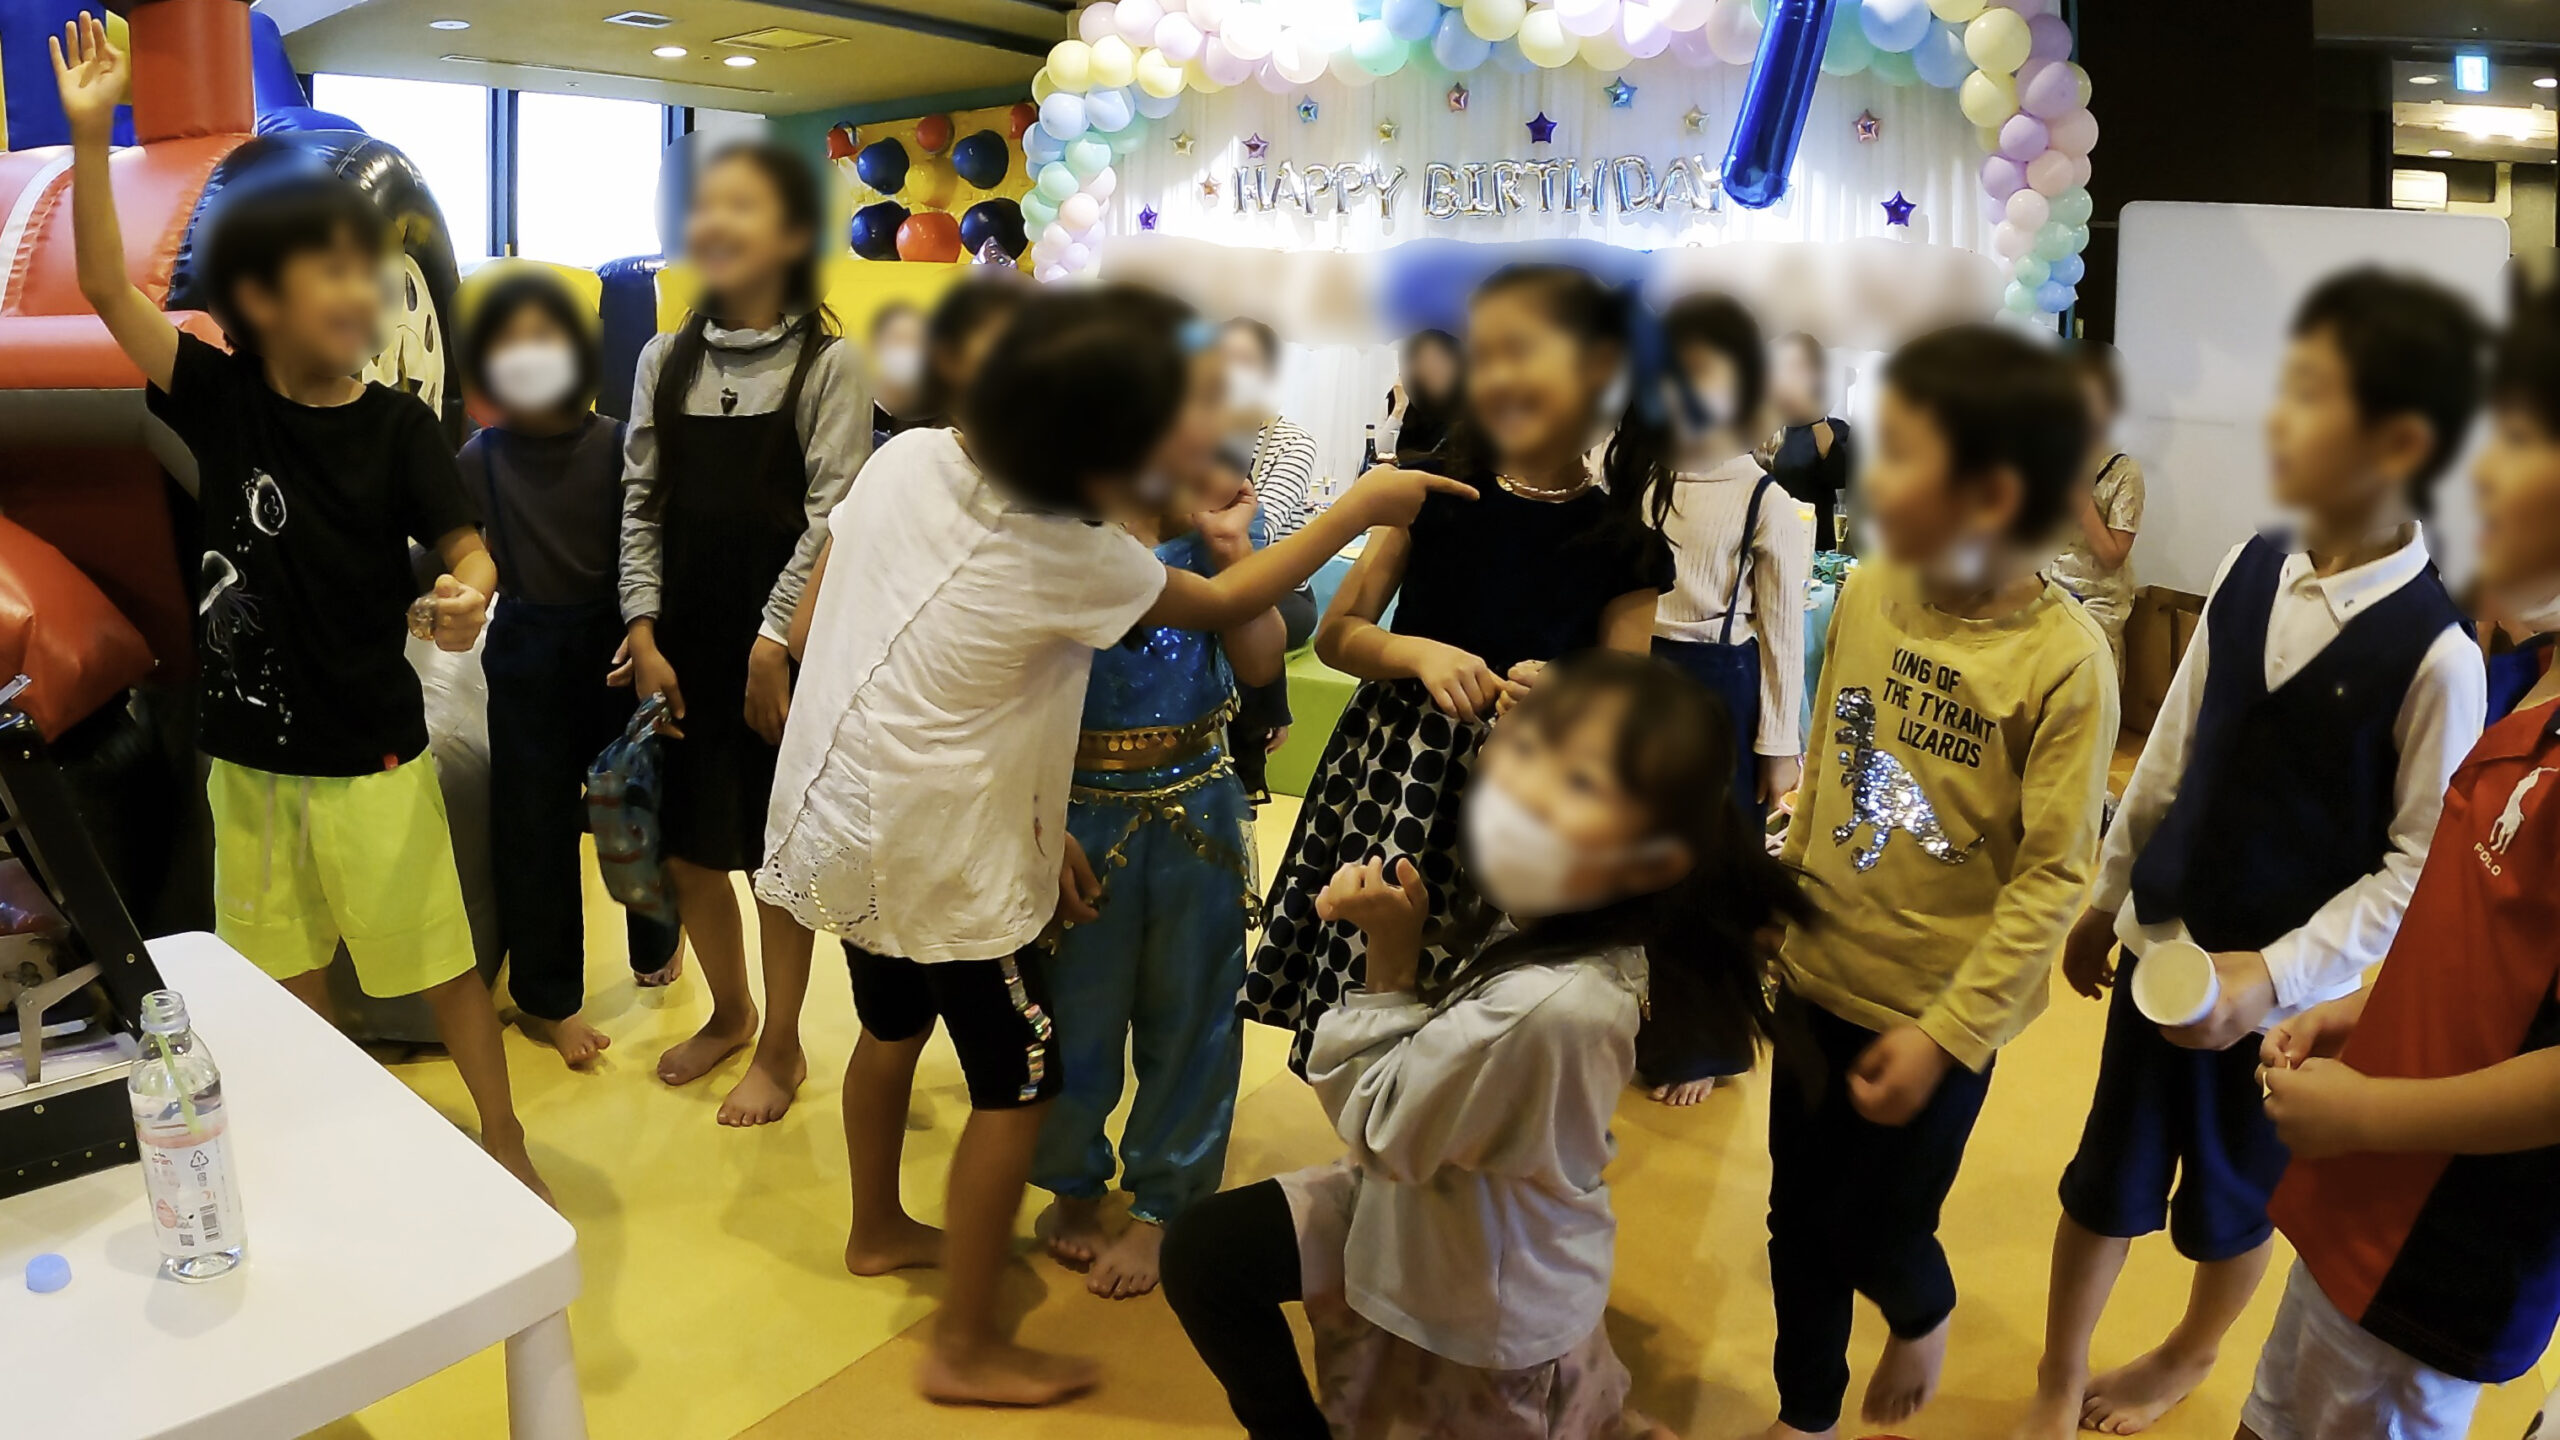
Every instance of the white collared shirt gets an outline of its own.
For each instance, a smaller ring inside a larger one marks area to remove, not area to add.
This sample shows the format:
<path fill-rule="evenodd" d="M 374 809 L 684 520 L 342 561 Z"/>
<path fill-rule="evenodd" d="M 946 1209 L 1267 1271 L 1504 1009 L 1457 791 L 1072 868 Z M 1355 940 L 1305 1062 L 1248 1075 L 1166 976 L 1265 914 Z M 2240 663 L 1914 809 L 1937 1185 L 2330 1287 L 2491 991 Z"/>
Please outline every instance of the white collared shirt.
<path fill-rule="evenodd" d="M 2424 862 L 2451 774 L 2482 732 L 2486 707 L 2485 667 L 2474 639 L 2459 625 L 2447 627 L 2427 650 L 2397 714 L 2392 731 L 2399 757 L 2390 850 L 2381 867 L 2335 895 L 2300 926 L 2263 948 L 2278 1002 L 2267 1023 L 2357 990 L 2364 972 L 2387 954 Z M 2209 664 L 2210 624 L 2199 626 L 2170 686 L 2103 847 L 2091 904 L 2117 913 L 2117 935 L 2138 955 L 2160 936 L 2139 925 L 2128 900 L 2134 861 L 2169 810 L 2190 760 Z M 2423 573 L 2429 560 L 2421 527 L 2412 522 L 2405 542 L 2384 557 L 2323 579 L 2300 549 L 2286 556 L 2269 618 L 2263 663 L 2269 689 L 2288 681 L 2338 637 L 2345 625 Z M 2216 571 L 2212 593 L 2217 593 L 2243 546 L 2235 546 Z"/>

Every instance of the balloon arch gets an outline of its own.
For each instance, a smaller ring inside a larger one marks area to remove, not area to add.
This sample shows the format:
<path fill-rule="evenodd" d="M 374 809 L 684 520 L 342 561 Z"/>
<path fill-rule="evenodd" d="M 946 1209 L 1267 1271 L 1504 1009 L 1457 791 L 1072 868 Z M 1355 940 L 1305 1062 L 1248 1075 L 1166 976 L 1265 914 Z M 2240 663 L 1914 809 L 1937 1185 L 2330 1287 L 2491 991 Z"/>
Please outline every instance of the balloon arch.
<path fill-rule="evenodd" d="M 1064 280 L 1094 269 L 1118 161 L 1179 108 L 1183 96 L 1254 84 L 1282 95 L 1324 82 L 1363 87 L 1422 58 L 1460 76 L 1486 65 L 1518 73 L 1578 64 L 1605 75 L 1665 53 L 1690 66 L 1750 65 L 1750 76 L 1718 183 L 1733 203 L 1761 209 L 1782 198 L 1813 93 L 1821 79 L 1871 71 L 1888 83 L 1949 89 L 1985 151 L 1980 173 L 1994 249 L 2009 270 L 2004 306 L 2018 316 L 2054 315 L 2073 304 L 2088 241 L 2090 154 L 2098 139 L 2088 74 L 2070 59 L 2075 39 L 2051 0 L 1367 0 L 1101 0 L 1076 14 L 1076 36 L 1055 45 L 1032 84 L 1038 119 L 1020 135 L 1031 185 L 1020 201 L 1029 243 L 1022 263 L 1042 280 Z"/>

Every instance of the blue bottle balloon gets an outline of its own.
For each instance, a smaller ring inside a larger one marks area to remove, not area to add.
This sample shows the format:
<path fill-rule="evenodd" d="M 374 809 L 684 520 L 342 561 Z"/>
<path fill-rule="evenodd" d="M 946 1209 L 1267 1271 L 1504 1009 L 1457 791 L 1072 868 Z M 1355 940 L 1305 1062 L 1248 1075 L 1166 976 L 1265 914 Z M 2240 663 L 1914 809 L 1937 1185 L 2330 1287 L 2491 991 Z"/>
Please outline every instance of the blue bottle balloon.
<path fill-rule="evenodd" d="M 1810 107 L 1837 7 L 1834 0 L 1773 0 L 1723 166 L 1723 190 L 1738 204 L 1755 210 L 1772 206 L 1784 195 Z"/>

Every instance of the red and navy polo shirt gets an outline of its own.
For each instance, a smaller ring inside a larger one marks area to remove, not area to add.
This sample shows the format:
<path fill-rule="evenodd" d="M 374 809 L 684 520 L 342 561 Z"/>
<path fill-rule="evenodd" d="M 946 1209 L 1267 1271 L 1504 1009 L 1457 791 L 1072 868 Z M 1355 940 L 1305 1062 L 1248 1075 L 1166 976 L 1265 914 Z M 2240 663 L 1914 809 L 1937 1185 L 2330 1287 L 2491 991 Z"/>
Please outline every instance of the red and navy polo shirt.
<path fill-rule="evenodd" d="M 2378 1077 L 2439 1078 L 2472 1072 L 2560 1042 L 2560 700 L 2513 713 L 2489 728 L 2455 773 L 2425 866 L 2364 1015 L 2341 1056 L 2357 1070 Z M 2560 1147 L 2503 1155 L 2360 1154 L 2293 1162 L 2274 1200 L 2271 1212 L 2329 1299 L 2370 1333 L 2433 1368 L 2473 1381 L 2500 1383 L 2529 1370 L 2550 1342 L 2560 1310 Z"/>

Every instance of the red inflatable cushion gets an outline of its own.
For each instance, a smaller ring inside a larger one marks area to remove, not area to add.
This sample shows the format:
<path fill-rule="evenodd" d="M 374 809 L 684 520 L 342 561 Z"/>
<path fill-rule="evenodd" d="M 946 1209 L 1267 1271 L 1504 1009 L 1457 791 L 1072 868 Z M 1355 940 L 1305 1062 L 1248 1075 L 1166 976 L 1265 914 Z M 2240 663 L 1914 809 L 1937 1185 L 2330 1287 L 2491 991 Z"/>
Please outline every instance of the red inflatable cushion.
<path fill-rule="evenodd" d="M 23 673 L 33 682 L 15 700 L 47 737 L 57 737 L 146 677 L 156 662 L 142 635 L 93 582 L 52 545 L 16 523 L 0 517 L 0 680 Z"/>

